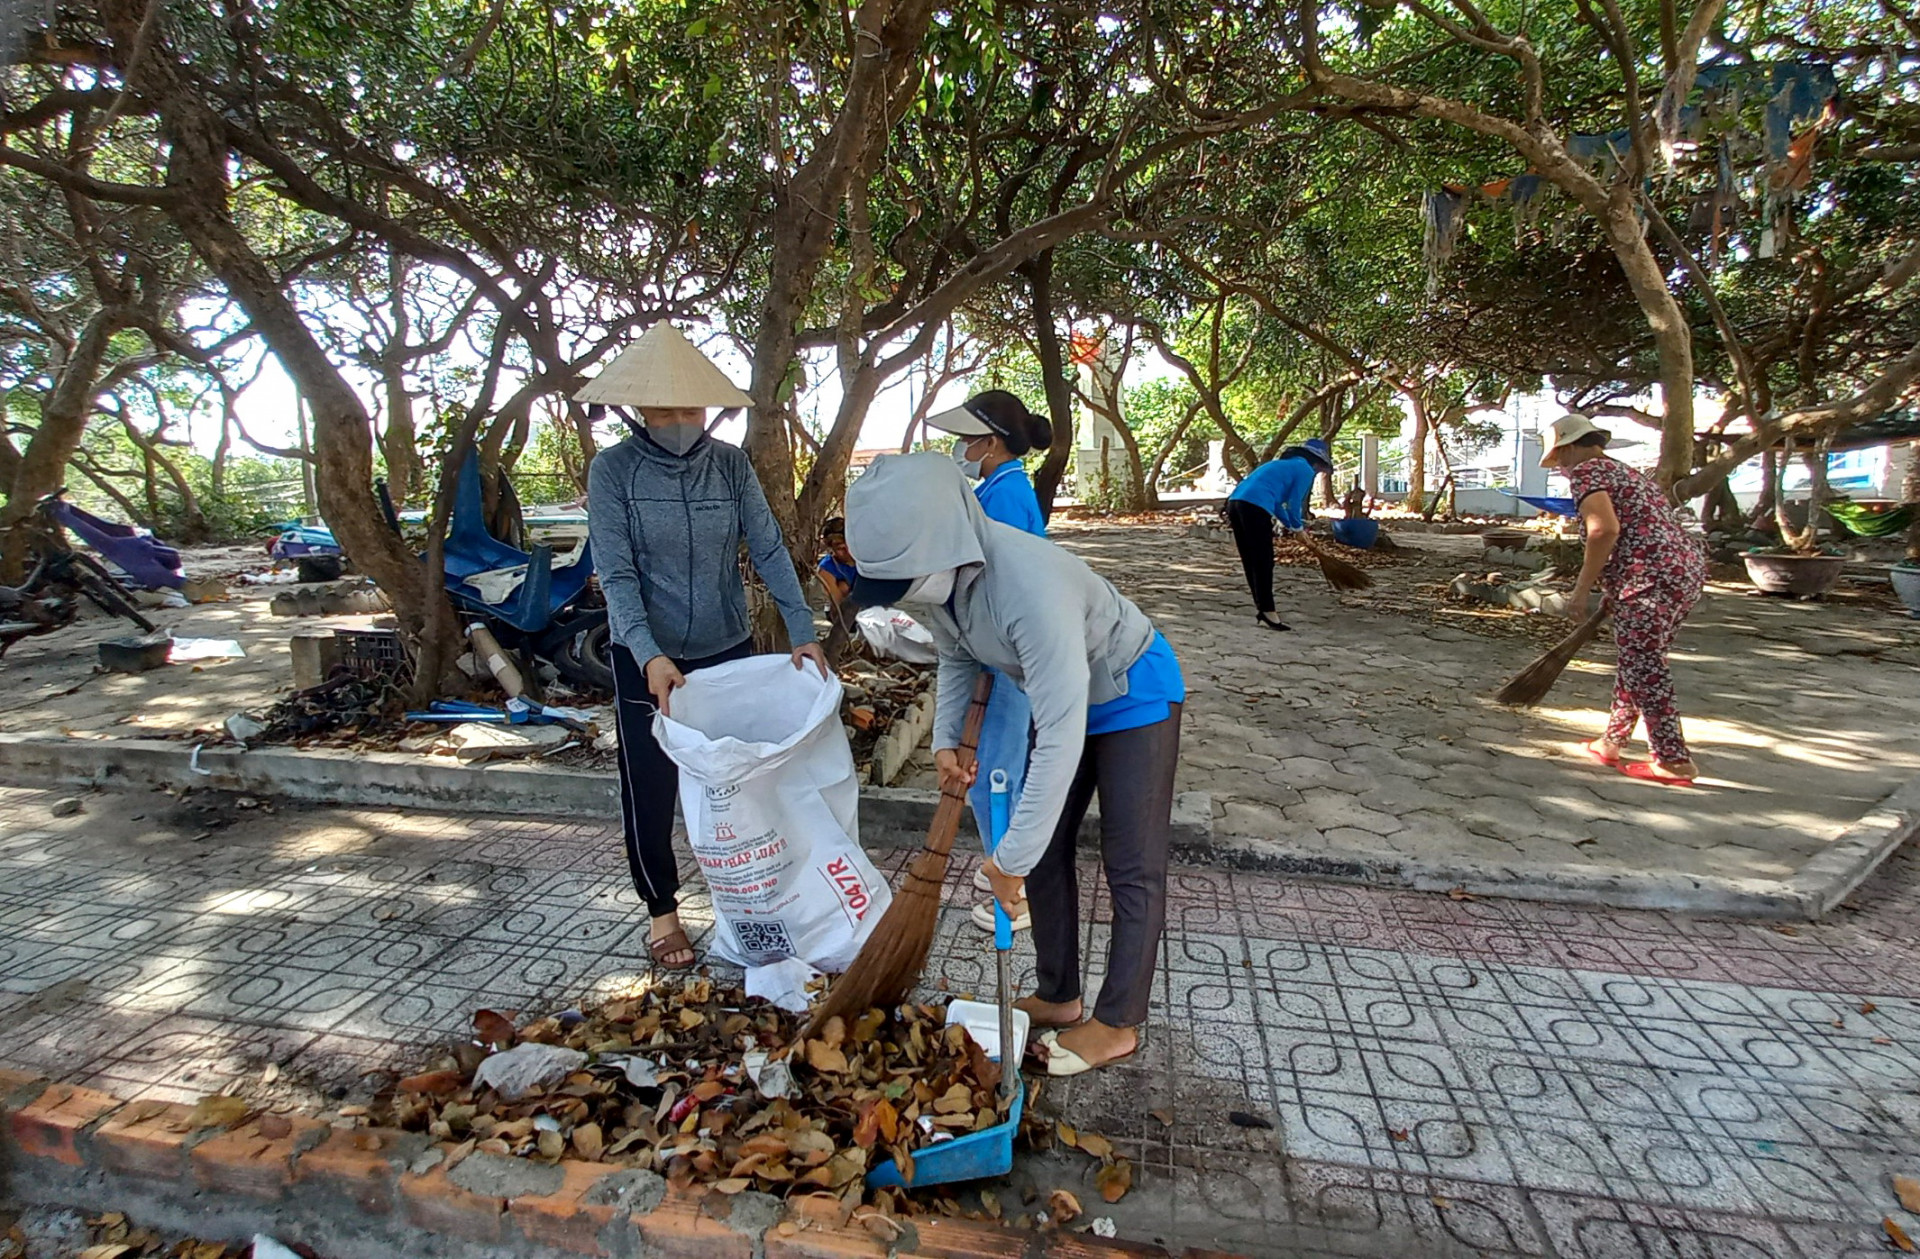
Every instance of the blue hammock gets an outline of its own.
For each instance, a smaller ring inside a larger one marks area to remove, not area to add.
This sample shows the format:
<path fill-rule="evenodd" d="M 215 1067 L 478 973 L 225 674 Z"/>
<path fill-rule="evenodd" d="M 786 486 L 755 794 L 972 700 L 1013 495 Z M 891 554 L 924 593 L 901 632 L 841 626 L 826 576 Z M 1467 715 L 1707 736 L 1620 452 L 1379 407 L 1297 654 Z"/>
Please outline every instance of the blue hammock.
<path fill-rule="evenodd" d="M 1500 492 L 1548 513 L 1569 517 L 1578 516 L 1577 502 L 1569 497 L 1551 497 L 1522 495 L 1510 490 L 1504 490 Z"/>
<path fill-rule="evenodd" d="M 137 589 L 181 588 L 185 582 L 179 551 L 132 526 L 104 520 L 60 499 L 51 505 L 51 513 L 59 522 L 126 574 Z"/>

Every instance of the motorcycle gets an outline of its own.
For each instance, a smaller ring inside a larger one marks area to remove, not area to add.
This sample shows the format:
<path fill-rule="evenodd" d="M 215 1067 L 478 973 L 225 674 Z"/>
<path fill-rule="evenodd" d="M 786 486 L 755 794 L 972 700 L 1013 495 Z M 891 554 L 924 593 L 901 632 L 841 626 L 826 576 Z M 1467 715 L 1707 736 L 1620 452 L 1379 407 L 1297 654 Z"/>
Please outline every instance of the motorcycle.
<path fill-rule="evenodd" d="M 0 586 L 0 657 L 13 644 L 26 637 L 46 634 L 70 624 L 77 616 L 82 597 L 108 615 L 128 619 L 144 633 L 154 633 L 157 627 L 137 609 L 132 593 L 104 565 L 66 544 L 61 520 L 65 488 L 38 501 L 33 515 L 19 527 L 28 531 L 32 563 L 25 581 L 18 587 Z"/>

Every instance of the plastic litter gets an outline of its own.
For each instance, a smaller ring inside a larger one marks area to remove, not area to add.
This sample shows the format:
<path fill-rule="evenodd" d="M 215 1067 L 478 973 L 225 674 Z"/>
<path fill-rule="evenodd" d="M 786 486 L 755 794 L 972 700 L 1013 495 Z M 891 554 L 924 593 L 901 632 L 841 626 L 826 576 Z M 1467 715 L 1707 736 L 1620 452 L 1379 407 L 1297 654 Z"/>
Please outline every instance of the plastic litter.
<path fill-rule="evenodd" d="M 1115 1222 L 1109 1217 L 1098 1217 L 1091 1222 L 1091 1230 L 1098 1238 L 1114 1238 L 1117 1233 Z"/>
<path fill-rule="evenodd" d="M 819 977 L 820 972 L 803 960 L 791 958 L 745 969 L 746 991 L 749 997 L 762 999 L 790 1012 L 804 1013 L 810 1005 L 807 985 Z"/>
<path fill-rule="evenodd" d="M 587 1062 L 586 1053 L 561 1046 L 527 1043 L 490 1056 L 483 1061 L 475 1072 L 474 1083 L 476 1087 L 492 1087 L 507 1101 L 516 1101 L 532 1092 L 551 1087 Z"/>
<path fill-rule="evenodd" d="M 298 1253 L 264 1234 L 255 1234 L 252 1240 L 252 1259 L 300 1259 Z"/>
<path fill-rule="evenodd" d="M 169 659 L 174 663 L 203 660 L 244 658 L 246 653 L 243 647 L 237 640 L 200 638 L 173 638 Z"/>
<path fill-rule="evenodd" d="M 785 1098 L 793 1095 L 793 1086 L 789 1066 L 785 1061 L 771 1062 L 767 1051 L 755 1050 L 746 1053 L 743 1057 L 743 1066 L 749 1077 L 764 1098 Z"/>

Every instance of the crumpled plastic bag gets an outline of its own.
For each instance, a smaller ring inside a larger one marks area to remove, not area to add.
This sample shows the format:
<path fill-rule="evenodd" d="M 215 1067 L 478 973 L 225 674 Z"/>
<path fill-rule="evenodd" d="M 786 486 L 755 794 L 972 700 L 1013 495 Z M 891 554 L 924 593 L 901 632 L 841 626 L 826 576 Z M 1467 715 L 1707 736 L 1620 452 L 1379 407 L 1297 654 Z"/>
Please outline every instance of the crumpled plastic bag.
<path fill-rule="evenodd" d="M 252 1240 L 252 1259 L 301 1259 L 296 1252 L 264 1234 L 256 1234 Z"/>
<path fill-rule="evenodd" d="M 822 974 L 803 959 L 789 958 L 747 968 L 745 972 L 747 997 L 763 999 L 789 1012 L 804 1013 L 809 1007 L 808 985 Z"/>
<path fill-rule="evenodd" d="M 493 1087 L 505 1100 L 516 1101 L 530 1094 L 556 1085 L 587 1062 L 587 1054 L 562 1046 L 526 1042 L 482 1060 L 474 1076 L 474 1088 Z"/>

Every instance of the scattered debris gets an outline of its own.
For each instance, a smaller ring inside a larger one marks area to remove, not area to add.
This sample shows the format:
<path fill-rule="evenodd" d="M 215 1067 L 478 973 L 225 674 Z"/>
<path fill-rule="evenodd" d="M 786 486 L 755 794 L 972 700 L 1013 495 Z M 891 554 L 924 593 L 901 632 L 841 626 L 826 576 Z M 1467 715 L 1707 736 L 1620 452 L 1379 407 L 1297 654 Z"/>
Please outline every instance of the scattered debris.
<path fill-rule="evenodd" d="M 1897 1174 L 1892 1177 L 1892 1188 L 1903 1209 L 1920 1215 L 1920 1181 L 1912 1177 Z"/>
<path fill-rule="evenodd" d="M 1248 1129 L 1271 1130 L 1275 1127 L 1272 1121 L 1262 1116 L 1240 1111 L 1231 1111 L 1228 1116 L 1229 1122 L 1235 1126 Z"/>
<path fill-rule="evenodd" d="M 806 1018 L 748 998 L 742 989 L 697 978 L 657 983 L 593 1009 L 540 1018 L 520 1027 L 494 1010 L 476 1014 L 476 1037 L 496 1053 L 470 1044 L 376 1100 L 369 1121 L 473 1145 L 478 1151 L 551 1163 L 563 1155 L 660 1172 L 677 1185 L 703 1183 L 729 1193 L 751 1188 L 776 1195 L 834 1192 L 851 1207 L 869 1200 L 886 1213 L 965 1213 L 949 1191 L 867 1190 L 864 1174 L 887 1158 L 896 1162 L 910 1184 L 914 1154 L 928 1146 L 1005 1123 L 1008 1103 L 998 1097 L 999 1065 L 937 1006 L 914 1004 L 868 1012 L 850 1025 L 833 1018 L 815 1039 L 798 1038 Z M 1103 1137 L 1063 1133 L 1063 1141 L 1105 1160 L 1095 1178 L 1108 1202 L 1131 1187 L 1132 1168 Z M 541 1069 L 504 1078 L 500 1065 L 539 1062 Z"/>

